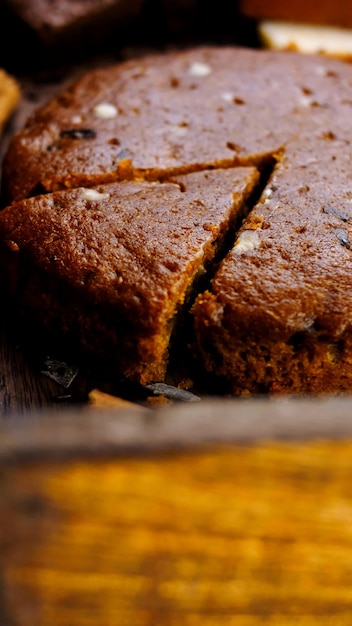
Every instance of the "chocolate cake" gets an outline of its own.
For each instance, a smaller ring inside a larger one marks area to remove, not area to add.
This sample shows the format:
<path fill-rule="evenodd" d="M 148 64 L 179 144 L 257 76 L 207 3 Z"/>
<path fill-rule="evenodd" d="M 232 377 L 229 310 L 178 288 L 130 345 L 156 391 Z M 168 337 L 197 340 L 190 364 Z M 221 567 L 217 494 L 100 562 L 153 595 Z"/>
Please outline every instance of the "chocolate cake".
<path fill-rule="evenodd" d="M 170 339 L 187 309 L 194 321 L 190 343 L 193 355 L 214 380 L 222 380 L 231 393 L 313 393 L 349 391 L 352 383 L 352 300 L 350 287 L 352 236 L 351 142 L 352 134 L 352 67 L 336 60 L 293 53 L 225 47 L 202 47 L 184 51 L 155 55 L 90 72 L 34 114 L 11 143 L 4 162 L 4 191 L 9 206 L 0 214 L 1 264 L 16 307 L 24 319 L 40 320 L 48 330 L 70 338 L 88 352 L 112 363 L 117 371 L 143 383 L 164 378 Z"/>

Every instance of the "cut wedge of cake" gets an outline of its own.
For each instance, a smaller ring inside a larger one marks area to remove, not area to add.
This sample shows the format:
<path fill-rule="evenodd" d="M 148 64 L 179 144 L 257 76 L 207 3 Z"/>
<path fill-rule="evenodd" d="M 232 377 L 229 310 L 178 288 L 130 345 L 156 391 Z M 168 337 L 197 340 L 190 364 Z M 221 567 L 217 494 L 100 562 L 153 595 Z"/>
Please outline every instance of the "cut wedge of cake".
<path fill-rule="evenodd" d="M 7 268 L 8 289 L 27 320 L 43 325 L 49 333 L 65 339 L 71 351 L 76 348 L 113 367 L 115 371 L 142 382 L 163 379 L 167 364 L 170 339 L 177 317 L 192 295 L 197 283 L 221 247 L 225 237 L 246 210 L 246 202 L 257 185 L 259 176 L 255 168 L 235 168 L 201 172 L 175 177 L 172 183 L 129 182 L 108 184 L 92 188 L 78 188 L 39 196 L 15 203 L 0 213 L 0 229 L 3 242 L 2 262 Z"/>

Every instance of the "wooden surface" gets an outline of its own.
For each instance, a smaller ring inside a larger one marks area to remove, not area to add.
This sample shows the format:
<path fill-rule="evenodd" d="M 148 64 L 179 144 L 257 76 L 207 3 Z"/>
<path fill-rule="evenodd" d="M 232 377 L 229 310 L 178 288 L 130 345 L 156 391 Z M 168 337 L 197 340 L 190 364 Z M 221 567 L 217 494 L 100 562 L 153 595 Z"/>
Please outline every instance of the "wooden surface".
<path fill-rule="evenodd" d="M 35 367 L 28 359 L 9 332 L 6 325 L 1 326 L 1 319 L 0 322 L 0 420 L 8 417 L 12 415 L 24 414 L 28 411 L 53 406 L 55 397 L 63 392 L 61 388 L 47 377 L 40 373 L 39 367 Z"/>
<path fill-rule="evenodd" d="M 352 411 L 350 397 L 341 398 L 220 401 L 216 400 L 168 407 L 155 411 L 130 409 L 56 412 L 40 411 L 0 422 L 0 626 L 81 626 L 100 625 L 173 626 L 181 622 L 188 626 L 255 625 L 350 625 L 352 608 L 350 585 L 352 562 Z"/>
<path fill-rule="evenodd" d="M 350 584 L 352 569 L 352 438 L 344 441 L 284 442 L 212 448 L 202 452 L 188 451 L 152 456 L 67 459 L 63 462 L 36 461 L 2 465 L 0 517 L 1 539 L 0 567 L 2 588 L 0 610 L 2 626 L 174 626 L 271 625 L 351 625 L 352 595 Z"/>

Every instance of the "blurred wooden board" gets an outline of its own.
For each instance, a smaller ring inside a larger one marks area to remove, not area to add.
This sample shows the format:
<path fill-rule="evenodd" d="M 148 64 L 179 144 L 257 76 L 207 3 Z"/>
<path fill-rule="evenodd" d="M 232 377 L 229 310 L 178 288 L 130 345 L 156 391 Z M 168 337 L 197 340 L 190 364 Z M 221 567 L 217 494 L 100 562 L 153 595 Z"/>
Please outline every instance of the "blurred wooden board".
<path fill-rule="evenodd" d="M 352 559 L 352 491 L 352 425 L 350 400 L 345 398 L 320 401 L 243 401 L 184 405 L 153 412 L 140 412 L 33 415 L 26 420 L 4 420 L 0 427 L 0 623 L 4 626 L 84 626 L 109 625 L 162 626 L 182 623 L 189 626 L 256 625 L 350 625 L 352 612 L 352 596 L 349 583 Z"/>

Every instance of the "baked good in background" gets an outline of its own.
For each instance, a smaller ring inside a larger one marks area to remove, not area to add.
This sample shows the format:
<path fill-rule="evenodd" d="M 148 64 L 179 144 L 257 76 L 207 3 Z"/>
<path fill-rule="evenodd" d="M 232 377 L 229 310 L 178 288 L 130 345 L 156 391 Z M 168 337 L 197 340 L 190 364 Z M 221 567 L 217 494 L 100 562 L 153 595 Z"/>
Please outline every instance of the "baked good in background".
<path fill-rule="evenodd" d="M 117 61 L 126 55 L 126 49 L 140 50 L 144 53 L 146 49 L 157 50 L 172 46 L 184 46 L 207 40 L 216 43 L 234 42 L 251 45 L 258 40 L 249 21 L 238 13 L 236 3 L 219 0 L 215 12 L 213 4 L 210 0 L 30 0 L 0 0 L 0 64 L 21 74 L 52 74 L 64 68 L 67 72 L 74 63 L 87 61 L 103 55 L 115 56 Z M 20 40 L 21 48 L 15 45 Z"/>
<path fill-rule="evenodd" d="M 171 329 L 179 330 L 177 340 L 190 346 L 189 359 L 211 381 L 221 381 L 230 393 L 323 393 L 349 390 L 352 382 L 351 207 L 352 66 L 320 56 L 229 47 L 207 46 L 148 56 L 89 72 L 32 115 L 25 128 L 13 138 L 4 162 L 4 186 L 9 206 L 0 214 L 2 277 L 8 277 L 12 301 L 24 320 L 37 323 L 78 343 L 86 353 L 113 360 L 116 371 L 144 382 L 163 378 Z M 220 222 L 214 211 L 214 194 L 222 177 L 232 176 L 242 167 L 256 169 L 258 176 L 248 195 L 247 183 L 241 187 L 248 214 L 236 235 L 231 219 Z M 165 292 L 180 281 L 186 281 L 169 307 Z M 189 202 L 191 181 L 203 179 Z M 185 318 L 191 329 L 185 336 L 178 328 Z M 112 194 L 118 214 L 112 211 L 106 195 Z M 111 252 L 120 241 L 123 245 L 113 262 Z M 204 245 L 210 250 L 215 242 L 217 252 L 203 255 Z M 155 218 L 158 207 L 162 207 L 162 223 Z M 189 246 L 194 234 L 199 244 Z M 121 290 L 125 280 L 130 291 Z"/>
<path fill-rule="evenodd" d="M 47 48 L 68 45 L 84 45 L 85 39 L 89 42 L 100 40 L 112 31 L 111 29 L 124 26 L 138 14 L 141 8 L 143 0 L 86 0 L 9 0 L 2 0 L 1 6 L 3 11 L 7 11 L 6 18 L 14 23 L 20 23 L 35 35 Z"/>
<path fill-rule="evenodd" d="M 0 68 L 0 160 L 2 158 L 7 146 L 8 140 L 6 142 L 4 135 L 11 133 L 12 122 L 14 121 L 14 115 L 17 110 L 22 98 L 22 88 L 19 81 L 14 76 L 10 74 L 4 69 Z M 1 179 L 1 166 L 0 168 L 0 181 Z"/>
<path fill-rule="evenodd" d="M 260 20 L 257 25 L 257 31 L 260 40 L 264 46 L 272 49 L 283 50 L 295 50 L 304 53 L 317 53 L 334 57 L 347 61 L 351 61 L 352 57 L 352 29 L 335 26 L 304 24 L 290 21 L 272 20 Z"/>
<path fill-rule="evenodd" d="M 50 70 L 57 66 L 70 65 L 73 61 L 84 59 L 97 54 L 100 48 L 105 48 L 105 42 L 113 38 L 122 38 L 122 34 L 139 14 L 144 0 L 39 0 L 0 0 L 0 61 L 14 72 L 21 74 L 40 71 L 44 68 Z M 17 41 L 21 41 L 21 48 L 13 44 Z"/>
<path fill-rule="evenodd" d="M 19 84 L 15 78 L 7 73 L 6 71 L 0 68 L 0 134 L 3 130 L 4 126 L 16 108 L 21 98 L 21 90 Z"/>
<path fill-rule="evenodd" d="M 278 0 L 270 0 L 266 2 L 259 0 L 239 0 L 238 9 L 241 15 L 251 21 L 257 34 L 259 44 L 268 48 L 282 50 L 294 50 L 306 53 L 314 53 L 332 56 L 350 61 L 352 57 L 352 7 L 343 0 L 334 1 L 330 0 L 311 0 L 307 2 L 285 3 Z"/>
<path fill-rule="evenodd" d="M 214 11 L 214 4 L 208 0 L 92 0 L 28 0 L 0 0 L 0 61 L 11 69 L 21 70 L 29 68 L 36 71 L 43 67 L 47 69 L 72 63 L 75 59 L 84 59 L 108 51 L 118 54 L 124 46 L 144 46 L 152 48 L 174 45 L 186 45 L 208 42 L 223 45 L 227 43 L 248 46 L 267 46 L 281 49 L 290 46 L 302 51 L 336 53 L 351 56 L 351 46 L 346 39 L 348 33 L 339 32 L 352 27 L 352 12 L 348 4 L 340 0 L 334 3 L 330 0 L 301 2 L 290 4 L 274 0 L 264 3 L 260 0 L 239 0 L 235 3 L 219 0 Z M 14 41 L 21 41 L 23 54 L 14 45 Z"/>
<path fill-rule="evenodd" d="M 310 24 L 335 26 L 346 27 L 352 27 L 352 8 L 350 4 L 344 0 L 297 0 L 293 3 L 282 2 L 281 0 L 247 0 L 238 0 L 238 8 L 239 12 L 248 17 L 257 20 L 267 19 Z"/>

